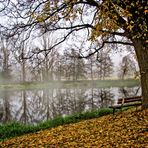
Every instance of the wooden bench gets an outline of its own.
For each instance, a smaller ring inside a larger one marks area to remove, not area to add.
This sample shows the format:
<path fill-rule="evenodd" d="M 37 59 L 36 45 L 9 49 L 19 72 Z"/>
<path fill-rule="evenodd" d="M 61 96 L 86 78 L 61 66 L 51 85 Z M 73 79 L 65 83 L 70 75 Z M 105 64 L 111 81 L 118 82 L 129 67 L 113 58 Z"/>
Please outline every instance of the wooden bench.
<path fill-rule="evenodd" d="M 113 109 L 113 116 L 114 114 L 116 109 L 122 109 L 123 107 L 136 106 L 136 111 L 137 109 L 137 107 L 141 105 L 142 105 L 142 96 L 135 96 L 133 97 L 119 98 L 116 105 L 114 105 L 108 107 Z"/>

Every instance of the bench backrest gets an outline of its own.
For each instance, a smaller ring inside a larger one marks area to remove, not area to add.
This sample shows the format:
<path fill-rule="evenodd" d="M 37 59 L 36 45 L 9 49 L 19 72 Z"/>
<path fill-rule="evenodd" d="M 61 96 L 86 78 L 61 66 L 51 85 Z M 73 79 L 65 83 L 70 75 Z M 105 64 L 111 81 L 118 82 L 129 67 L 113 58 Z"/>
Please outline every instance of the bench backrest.
<path fill-rule="evenodd" d="M 121 104 L 125 103 L 136 102 L 142 101 L 142 96 L 136 96 L 132 97 L 120 98 L 118 99 L 117 104 Z"/>

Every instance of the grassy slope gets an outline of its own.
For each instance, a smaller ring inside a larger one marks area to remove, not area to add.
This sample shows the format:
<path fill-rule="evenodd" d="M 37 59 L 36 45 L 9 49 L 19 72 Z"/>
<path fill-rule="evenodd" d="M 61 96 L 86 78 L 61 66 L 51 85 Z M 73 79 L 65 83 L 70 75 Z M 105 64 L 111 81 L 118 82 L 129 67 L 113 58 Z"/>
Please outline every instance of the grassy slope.
<path fill-rule="evenodd" d="M 140 111 L 136 112 L 134 108 L 129 110 L 115 116 L 111 115 L 109 115 L 94 119 L 82 121 L 78 123 L 65 125 L 54 128 L 47 130 L 40 131 L 36 133 L 22 136 L 15 138 L 10 139 L 4 142 L 0 142 L 0 147 L 53 147 L 51 148 L 65 147 L 69 148 L 76 147 L 83 147 L 81 148 L 88 147 L 105 147 L 103 148 L 112 147 L 147 147 L 148 141 L 148 109 L 143 111 Z"/>
<path fill-rule="evenodd" d="M 39 123 L 34 125 L 30 124 L 25 125 L 19 122 L 9 122 L 11 123 L 0 124 L 0 141 L 2 141 L 9 138 L 14 137 L 15 137 L 30 133 L 34 133 L 38 131 L 47 129 L 59 126 L 59 125 L 63 125 L 73 123 L 79 122 L 83 120 L 91 119 L 100 117 L 106 115 L 111 114 L 113 113 L 112 109 L 108 108 L 101 108 L 103 109 L 98 109 L 90 111 L 83 112 L 77 113 L 71 115 L 65 116 L 59 116 L 53 119 L 52 119 L 45 121 Z"/>

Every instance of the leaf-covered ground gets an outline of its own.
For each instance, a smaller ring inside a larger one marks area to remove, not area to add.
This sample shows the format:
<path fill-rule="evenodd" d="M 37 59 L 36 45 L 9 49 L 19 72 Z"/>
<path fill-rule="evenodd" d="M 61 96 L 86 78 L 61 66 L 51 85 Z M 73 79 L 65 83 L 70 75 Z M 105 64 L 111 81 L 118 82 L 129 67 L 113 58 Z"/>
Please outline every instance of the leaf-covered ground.
<path fill-rule="evenodd" d="M 36 132 L 38 133 L 30 134 L 26 135 L 15 138 L 10 139 L 6 141 L 0 143 L 0 147 L 12 147 L 10 148 L 17 147 L 15 148 L 21 147 L 25 147 L 23 148 L 30 147 L 35 147 L 39 148 L 42 147 L 61 148 L 65 147 L 70 148 L 76 147 L 81 148 L 89 147 L 91 148 L 95 147 L 97 148 L 101 147 L 108 148 L 114 147 L 121 148 L 131 147 L 136 148 L 136 147 L 143 148 L 147 148 L 148 146 L 148 109 L 143 111 L 138 111 L 138 112 L 132 109 L 119 114 L 115 116 L 111 115 L 105 116 L 100 118 L 83 121 L 78 123 L 61 126 L 47 130 Z"/>

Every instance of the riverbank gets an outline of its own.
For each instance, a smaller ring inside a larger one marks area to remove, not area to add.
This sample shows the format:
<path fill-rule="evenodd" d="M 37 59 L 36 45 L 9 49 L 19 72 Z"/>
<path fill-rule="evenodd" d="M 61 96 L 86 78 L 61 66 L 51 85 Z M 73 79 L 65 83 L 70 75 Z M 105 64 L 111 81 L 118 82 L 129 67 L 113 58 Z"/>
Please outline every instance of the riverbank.
<path fill-rule="evenodd" d="M 101 108 L 103 109 L 98 109 L 90 111 L 83 112 L 77 113 L 67 116 L 61 116 L 45 121 L 44 121 L 40 123 L 34 124 L 36 125 L 30 124 L 30 125 L 19 123 L 21 122 L 14 122 L 10 123 L 0 124 L 0 141 L 4 140 L 9 138 L 18 136 L 30 133 L 34 133 L 38 131 L 47 129 L 55 127 L 62 125 L 73 123 L 76 123 L 85 120 L 96 118 L 100 117 L 105 115 L 112 114 L 112 109 L 108 108 Z"/>
<path fill-rule="evenodd" d="M 14 83 L 8 83 L 8 82 L 4 84 L 2 82 L 0 85 L 0 90 L 21 90 L 32 89 L 55 88 L 66 88 L 83 87 L 88 87 L 88 88 L 93 86 L 94 87 L 99 88 L 116 87 L 131 87 L 140 85 L 140 81 L 137 79 L 123 79 L 125 80 L 117 79 L 113 80 L 109 79 L 107 80 L 86 80 L 68 81 L 64 80 L 60 81 L 56 81 L 40 82 L 32 82 L 18 83 L 12 82 Z"/>
<path fill-rule="evenodd" d="M 136 111 L 134 107 L 133 109 L 128 110 L 121 113 L 116 114 L 116 116 L 110 115 L 105 116 L 98 118 L 82 121 L 81 121 L 77 123 L 68 124 L 54 128 L 49 129 L 40 131 L 35 133 L 29 134 L 24 135 L 19 137 L 10 139 L 4 142 L 0 142 L 0 147 L 50 147 L 54 148 L 61 147 L 83 147 L 81 148 L 88 147 L 97 147 L 95 148 L 102 147 L 106 148 L 109 147 L 146 147 L 148 142 L 148 116 L 147 118 L 148 113 L 148 109 L 142 111 L 140 110 Z"/>

